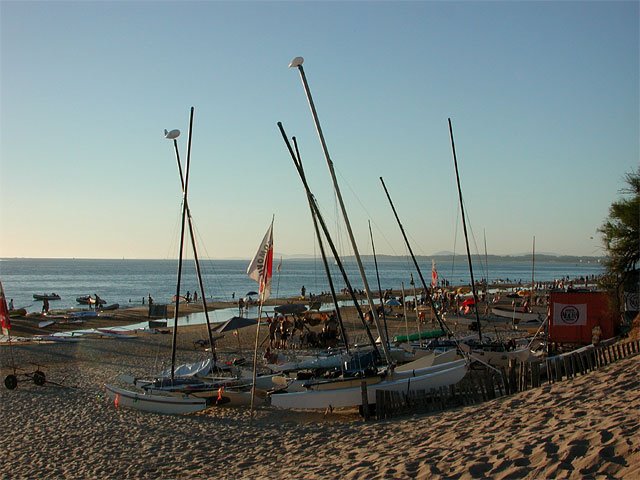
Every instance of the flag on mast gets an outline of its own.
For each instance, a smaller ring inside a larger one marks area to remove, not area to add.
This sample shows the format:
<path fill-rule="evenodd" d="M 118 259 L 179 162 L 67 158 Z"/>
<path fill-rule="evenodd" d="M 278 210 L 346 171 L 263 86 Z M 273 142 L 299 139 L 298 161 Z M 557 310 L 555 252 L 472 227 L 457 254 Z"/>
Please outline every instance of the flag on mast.
<path fill-rule="evenodd" d="M 273 259 L 273 219 L 266 233 L 255 256 L 251 262 L 247 270 L 248 276 L 259 284 L 259 293 L 261 302 L 264 302 L 270 295 L 272 279 Z"/>
<path fill-rule="evenodd" d="M 2 330 L 2 335 L 8 335 L 11 327 L 10 322 L 10 317 L 8 308 L 3 288 L 0 281 L 0 326 Z"/>
<path fill-rule="evenodd" d="M 436 267 L 435 260 L 432 259 L 432 271 L 431 284 L 432 288 L 435 288 L 437 286 L 438 280 L 438 275 Z"/>

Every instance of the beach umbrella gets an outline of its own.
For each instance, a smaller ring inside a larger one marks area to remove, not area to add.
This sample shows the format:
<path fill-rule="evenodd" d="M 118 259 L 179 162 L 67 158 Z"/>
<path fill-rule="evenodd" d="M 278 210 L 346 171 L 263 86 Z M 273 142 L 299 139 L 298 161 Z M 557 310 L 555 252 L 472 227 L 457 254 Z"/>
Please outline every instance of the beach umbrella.
<path fill-rule="evenodd" d="M 397 299 L 393 298 L 388 300 L 387 299 L 386 305 L 389 306 L 401 306 L 402 304 Z"/>
<path fill-rule="evenodd" d="M 234 316 L 230 319 L 216 327 L 212 331 L 216 333 L 222 333 L 233 330 L 238 330 L 238 329 L 250 326 L 256 326 L 257 320 L 255 319 L 251 319 L 243 317 Z"/>
<path fill-rule="evenodd" d="M 275 312 L 283 314 L 299 314 L 304 312 L 308 309 L 305 305 L 301 304 L 283 304 L 285 305 L 276 306 L 274 309 Z"/>
<path fill-rule="evenodd" d="M 258 295 L 258 292 L 252 291 L 250 291 L 246 293 L 246 296 L 251 296 Z"/>

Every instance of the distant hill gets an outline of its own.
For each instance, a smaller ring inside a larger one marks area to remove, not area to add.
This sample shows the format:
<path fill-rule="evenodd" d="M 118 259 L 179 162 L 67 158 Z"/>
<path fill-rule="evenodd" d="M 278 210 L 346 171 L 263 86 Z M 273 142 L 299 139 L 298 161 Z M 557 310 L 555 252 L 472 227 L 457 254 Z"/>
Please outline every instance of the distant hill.
<path fill-rule="evenodd" d="M 535 263 L 601 263 L 605 257 L 599 256 L 581 256 L 561 255 L 550 253 L 536 253 L 535 258 Z M 420 255 L 415 258 L 422 263 L 434 260 L 438 263 L 445 263 L 450 262 L 456 259 L 466 258 L 465 254 L 454 254 L 451 252 L 439 252 L 431 256 Z M 489 263 L 527 262 L 531 262 L 531 254 L 511 255 L 487 255 L 486 258 Z M 291 255 L 275 254 L 274 258 L 283 258 L 289 260 L 301 260 L 314 258 L 314 255 Z M 377 255 L 377 262 L 404 260 L 405 256 L 381 255 Z M 361 255 L 362 260 L 368 262 L 373 261 L 373 255 Z M 484 262 L 486 256 L 482 255 L 472 255 L 472 259 L 478 259 Z M 345 256 L 344 260 L 352 260 L 354 256 Z"/>

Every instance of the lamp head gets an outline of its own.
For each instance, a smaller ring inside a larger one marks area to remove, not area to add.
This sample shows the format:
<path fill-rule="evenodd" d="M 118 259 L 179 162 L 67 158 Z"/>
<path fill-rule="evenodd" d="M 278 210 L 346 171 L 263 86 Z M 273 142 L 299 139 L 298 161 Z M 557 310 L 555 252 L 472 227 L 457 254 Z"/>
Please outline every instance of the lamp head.
<path fill-rule="evenodd" d="M 178 138 L 180 134 L 180 130 L 176 129 L 169 131 L 168 132 L 165 128 L 164 132 L 165 136 L 166 139 L 170 139 L 172 140 Z"/>
<path fill-rule="evenodd" d="M 289 67 L 289 68 L 293 68 L 298 67 L 302 65 L 304 61 L 303 57 L 296 57 L 290 62 Z"/>

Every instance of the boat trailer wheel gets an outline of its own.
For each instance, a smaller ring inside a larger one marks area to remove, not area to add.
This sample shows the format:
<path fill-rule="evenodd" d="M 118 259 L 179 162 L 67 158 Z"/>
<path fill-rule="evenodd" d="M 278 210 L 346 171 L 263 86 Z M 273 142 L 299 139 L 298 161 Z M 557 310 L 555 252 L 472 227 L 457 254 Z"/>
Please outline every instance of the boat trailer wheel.
<path fill-rule="evenodd" d="M 44 372 L 37 370 L 33 375 L 33 380 L 36 385 L 41 386 L 45 384 L 46 380 L 46 378 Z"/>
<path fill-rule="evenodd" d="M 11 374 L 10 373 L 5 379 L 4 383 L 6 388 L 10 390 L 12 390 L 16 388 L 18 383 L 17 377 L 15 375 Z"/>

